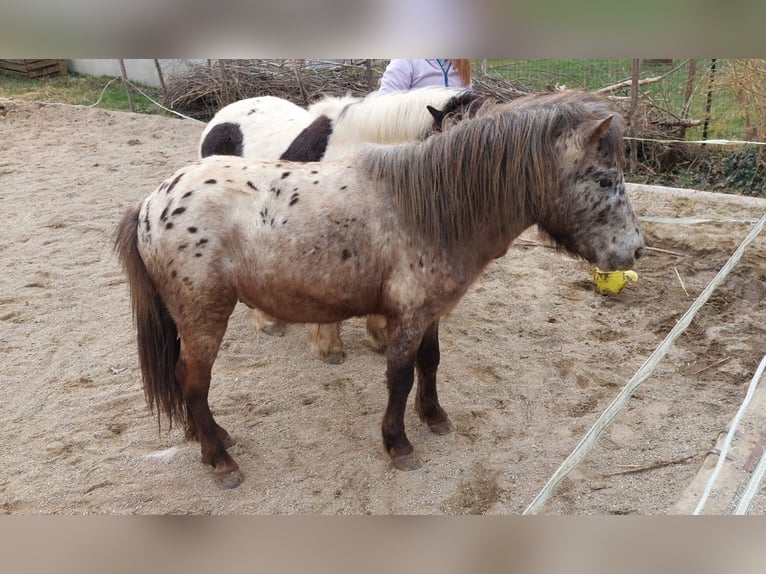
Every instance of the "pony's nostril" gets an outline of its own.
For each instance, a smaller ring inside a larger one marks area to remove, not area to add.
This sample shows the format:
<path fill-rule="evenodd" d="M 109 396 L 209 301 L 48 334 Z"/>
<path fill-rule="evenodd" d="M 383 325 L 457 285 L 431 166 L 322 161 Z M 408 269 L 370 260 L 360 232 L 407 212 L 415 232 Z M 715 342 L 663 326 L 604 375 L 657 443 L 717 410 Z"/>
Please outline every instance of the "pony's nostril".
<path fill-rule="evenodd" d="M 636 260 L 638 260 L 644 253 L 644 247 L 640 247 L 636 249 L 634 255 Z"/>

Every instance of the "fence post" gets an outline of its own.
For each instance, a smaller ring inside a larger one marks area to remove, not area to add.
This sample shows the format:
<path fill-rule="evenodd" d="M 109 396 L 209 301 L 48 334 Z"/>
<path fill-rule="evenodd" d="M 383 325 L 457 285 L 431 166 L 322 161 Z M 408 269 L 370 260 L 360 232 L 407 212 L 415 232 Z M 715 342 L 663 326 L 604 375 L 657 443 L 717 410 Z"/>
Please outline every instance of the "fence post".
<path fill-rule="evenodd" d="M 639 81 L 640 59 L 632 59 L 631 64 L 631 97 L 630 120 L 630 128 L 631 136 L 635 136 L 637 132 L 637 125 L 636 127 L 638 105 L 639 85 Z M 635 170 L 637 163 L 637 143 L 635 139 L 631 139 L 629 145 L 630 157 L 630 171 Z"/>
<path fill-rule="evenodd" d="M 708 133 L 708 128 L 711 117 L 712 95 L 717 59 L 713 58 L 711 61 L 711 65 L 709 71 L 709 78 L 708 89 L 705 108 L 705 117 L 703 126 L 702 139 L 703 141 L 707 139 Z M 704 142 L 701 147 L 705 146 Z"/>
<path fill-rule="evenodd" d="M 159 59 L 154 59 L 154 61 L 161 89 L 161 93 L 163 100 L 166 96 L 166 85 L 164 80 L 164 76 Z"/>
<path fill-rule="evenodd" d="M 696 73 L 696 59 L 689 59 L 689 68 L 685 92 L 683 109 L 681 116 L 683 119 L 687 119 L 692 98 Z"/>
<path fill-rule="evenodd" d="M 119 64 L 120 66 L 123 84 L 126 91 L 128 101 L 131 112 L 135 113 L 135 109 L 128 81 L 125 64 L 123 59 L 118 59 Z"/>

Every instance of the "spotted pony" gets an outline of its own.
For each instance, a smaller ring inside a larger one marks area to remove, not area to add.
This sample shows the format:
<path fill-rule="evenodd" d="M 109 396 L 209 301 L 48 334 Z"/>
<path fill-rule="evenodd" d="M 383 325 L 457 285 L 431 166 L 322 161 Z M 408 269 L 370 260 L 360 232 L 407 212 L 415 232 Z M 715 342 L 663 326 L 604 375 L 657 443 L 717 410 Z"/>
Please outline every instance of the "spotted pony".
<path fill-rule="evenodd" d="M 416 412 L 435 434 L 451 432 L 453 425 L 438 399 L 436 374 L 440 360 L 438 330 L 440 318 L 457 304 L 485 267 L 528 227 L 535 224 L 565 250 L 608 270 L 631 268 L 644 251 L 644 239 L 625 190 L 623 172 L 625 123 L 599 95 L 581 92 L 565 92 L 504 103 L 418 143 L 368 147 L 352 157 L 331 162 L 300 163 L 211 156 L 179 170 L 124 216 L 116 231 L 115 246 L 129 283 L 144 390 L 150 406 L 186 428 L 186 436 L 201 441 L 202 462 L 212 466 L 214 481 L 220 488 L 238 487 L 244 476 L 227 450 L 234 440 L 213 418 L 208 400 L 212 369 L 234 308 L 240 301 L 286 322 L 338 322 L 353 316 L 379 314 L 386 318 L 386 372 L 388 399 L 381 426 L 383 445 L 396 469 L 415 469 L 422 463 L 405 433 L 405 407 L 417 373 Z"/>

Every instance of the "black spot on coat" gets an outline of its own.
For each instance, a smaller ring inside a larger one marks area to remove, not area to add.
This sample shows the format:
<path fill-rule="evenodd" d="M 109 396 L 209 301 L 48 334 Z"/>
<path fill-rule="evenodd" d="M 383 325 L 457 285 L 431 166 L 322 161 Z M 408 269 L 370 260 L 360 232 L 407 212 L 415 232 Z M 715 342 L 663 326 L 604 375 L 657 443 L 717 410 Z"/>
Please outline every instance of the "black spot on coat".
<path fill-rule="evenodd" d="M 184 174 L 185 173 L 179 173 L 173 180 L 169 185 L 166 190 L 166 194 L 167 192 L 169 194 L 179 181 Z"/>

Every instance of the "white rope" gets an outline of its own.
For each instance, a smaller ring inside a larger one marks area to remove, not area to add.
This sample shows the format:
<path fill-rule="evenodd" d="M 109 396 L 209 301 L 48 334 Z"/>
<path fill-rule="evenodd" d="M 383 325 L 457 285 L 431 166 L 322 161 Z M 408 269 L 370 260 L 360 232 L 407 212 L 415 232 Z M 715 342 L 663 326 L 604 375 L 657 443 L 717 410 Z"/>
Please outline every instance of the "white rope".
<path fill-rule="evenodd" d="M 103 97 L 106 90 L 111 83 L 118 79 L 120 79 L 119 77 L 115 77 L 106 84 L 102 90 L 96 102 L 87 106 L 87 107 L 91 108 L 97 106 L 100 102 Z"/>
<path fill-rule="evenodd" d="M 692 515 L 699 515 L 703 508 L 712 490 L 719 473 L 725 461 L 731 443 L 740 421 L 746 409 L 750 402 L 766 366 L 766 356 L 764 356 L 750 384 L 745 398 L 737 412 L 731 424 L 723 445 L 715 468 L 708 481 L 705 489 Z"/>
<path fill-rule="evenodd" d="M 764 450 L 757 466 L 736 508 L 735 507 L 734 515 L 744 515 L 748 513 L 752 500 L 759 488 L 766 472 L 766 450 Z"/>
<path fill-rule="evenodd" d="M 746 224 L 751 226 L 758 221 L 755 219 L 721 218 L 711 219 L 713 218 L 691 217 L 673 217 L 651 216 L 639 216 L 640 221 L 652 223 L 674 225 L 692 225 L 712 223 L 718 224 L 721 223 L 727 223 Z"/>
<path fill-rule="evenodd" d="M 127 83 L 147 99 L 153 103 L 157 106 L 166 111 L 176 115 L 184 119 L 191 120 L 196 122 L 205 123 L 200 120 L 190 117 L 175 111 L 164 106 L 157 102 L 149 96 L 139 88 L 132 82 L 128 81 Z"/>
<path fill-rule="evenodd" d="M 673 143 L 696 144 L 727 145 L 753 145 L 766 146 L 766 142 L 739 140 L 713 139 L 703 140 L 692 140 L 664 139 L 642 138 L 638 137 L 624 136 L 623 139 L 627 140 L 651 142 L 668 144 Z"/>
<path fill-rule="evenodd" d="M 697 312 L 707 301 L 718 286 L 738 262 L 747 246 L 757 237 L 766 223 L 766 214 L 764 214 L 730 258 L 652 354 L 640 368 L 594 424 L 586 433 L 572 452 L 565 460 L 522 514 L 536 514 L 540 512 L 559 484 L 588 454 L 603 431 L 611 422 L 625 405 L 638 387 L 651 373 L 675 340 L 689 325 Z"/>
<path fill-rule="evenodd" d="M 175 111 L 164 106 L 153 99 L 133 83 L 126 79 L 125 81 L 133 88 L 148 100 L 160 108 L 168 112 L 176 115 L 184 119 L 191 120 L 196 122 L 205 123 L 200 120 L 190 117 Z M 117 80 L 124 80 L 121 77 L 114 77 L 104 86 L 96 102 L 87 106 L 90 108 L 97 106 L 101 102 L 106 90 L 111 83 Z"/>

